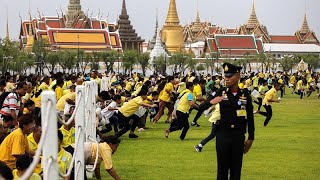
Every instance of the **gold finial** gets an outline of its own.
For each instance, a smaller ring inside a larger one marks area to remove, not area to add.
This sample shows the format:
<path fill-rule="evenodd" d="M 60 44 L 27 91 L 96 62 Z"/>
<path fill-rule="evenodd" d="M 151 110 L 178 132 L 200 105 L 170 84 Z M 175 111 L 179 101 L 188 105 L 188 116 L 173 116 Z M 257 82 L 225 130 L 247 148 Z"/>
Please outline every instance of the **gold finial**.
<path fill-rule="evenodd" d="M 176 6 L 176 1 L 174 0 L 170 0 L 170 3 L 168 13 L 166 20 L 166 25 L 179 25 L 180 22 L 178 16 Z"/>
<path fill-rule="evenodd" d="M 199 7 L 199 0 L 197 2 L 197 9 L 196 22 L 200 22 L 202 20 L 200 20 Z"/>
<path fill-rule="evenodd" d="M 305 12 L 304 19 L 302 26 L 300 29 L 300 33 L 307 34 L 309 31 L 310 33 L 310 31 L 307 19 L 307 12 Z"/>
<path fill-rule="evenodd" d="M 5 44 L 6 46 L 9 45 L 10 40 L 9 35 L 9 28 L 8 13 L 8 8 L 7 6 L 7 11 L 6 26 L 6 31 Z"/>
<path fill-rule="evenodd" d="M 256 15 L 255 9 L 254 0 L 252 0 L 252 11 L 249 19 L 247 24 L 247 28 L 254 28 L 255 26 L 260 24 Z"/>

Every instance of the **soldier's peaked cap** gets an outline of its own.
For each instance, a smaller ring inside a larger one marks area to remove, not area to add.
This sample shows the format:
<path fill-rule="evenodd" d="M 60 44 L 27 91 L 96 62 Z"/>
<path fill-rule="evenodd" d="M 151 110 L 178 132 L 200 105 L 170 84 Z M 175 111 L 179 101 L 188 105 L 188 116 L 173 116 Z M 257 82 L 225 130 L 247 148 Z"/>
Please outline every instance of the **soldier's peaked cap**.
<path fill-rule="evenodd" d="M 241 66 L 237 66 L 230 63 L 225 63 L 222 65 L 224 72 L 224 76 L 226 77 L 230 77 L 237 73 L 241 73 L 240 72 L 242 68 Z"/>

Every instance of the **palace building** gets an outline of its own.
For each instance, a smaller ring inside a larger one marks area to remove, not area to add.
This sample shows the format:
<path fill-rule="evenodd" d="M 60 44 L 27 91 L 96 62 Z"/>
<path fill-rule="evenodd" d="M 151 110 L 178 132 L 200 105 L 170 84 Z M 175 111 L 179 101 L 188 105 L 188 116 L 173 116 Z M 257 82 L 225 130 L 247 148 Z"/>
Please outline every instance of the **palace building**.
<path fill-rule="evenodd" d="M 32 17 L 29 11 L 29 20 L 23 21 L 21 19 L 21 25 L 19 38 L 20 40 L 21 48 L 31 52 L 34 42 L 41 39 L 47 40 L 49 48 L 53 50 L 64 49 L 82 49 L 86 51 L 98 51 L 113 50 L 122 51 L 122 45 L 117 27 L 117 25 L 109 23 L 107 20 L 100 17 L 100 12 L 96 18 L 90 17 L 81 10 L 80 0 L 69 0 L 67 14 L 62 13 L 55 16 L 44 16 L 39 13 L 39 17 Z"/>

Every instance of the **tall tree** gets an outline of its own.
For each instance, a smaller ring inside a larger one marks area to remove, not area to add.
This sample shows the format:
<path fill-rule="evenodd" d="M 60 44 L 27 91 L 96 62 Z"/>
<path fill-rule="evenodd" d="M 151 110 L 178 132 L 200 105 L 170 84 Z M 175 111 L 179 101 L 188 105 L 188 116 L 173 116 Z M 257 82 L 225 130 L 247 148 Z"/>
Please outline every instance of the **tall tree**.
<path fill-rule="evenodd" d="M 102 52 L 101 54 L 101 58 L 102 60 L 105 64 L 107 71 L 107 73 L 115 71 L 113 69 L 113 68 L 115 61 L 118 60 L 119 57 L 118 56 L 116 52 L 114 51 L 105 51 L 107 52 Z"/>
<path fill-rule="evenodd" d="M 133 70 L 133 65 L 136 64 L 138 55 L 138 52 L 134 50 L 128 50 L 124 52 L 123 59 L 123 67 L 125 68 L 125 72 L 123 73 L 127 73 L 128 69 L 131 74 Z"/>
<path fill-rule="evenodd" d="M 146 52 L 141 54 L 138 56 L 138 57 L 137 61 L 140 66 L 141 66 L 143 74 L 145 75 L 146 74 L 146 70 L 149 64 L 150 54 L 151 53 Z"/>
<path fill-rule="evenodd" d="M 165 60 L 166 56 L 165 58 L 162 54 L 161 56 L 155 58 L 154 63 L 154 68 L 156 73 L 161 73 L 159 74 L 165 75 L 166 73 L 165 74 L 166 66 L 166 58 Z"/>
<path fill-rule="evenodd" d="M 58 52 L 49 52 L 47 55 L 46 60 L 45 62 L 50 64 L 51 68 L 50 71 L 53 72 L 54 72 L 54 69 L 57 64 L 59 64 L 60 60 L 59 54 L 60 55 L 62 55 Z"/>

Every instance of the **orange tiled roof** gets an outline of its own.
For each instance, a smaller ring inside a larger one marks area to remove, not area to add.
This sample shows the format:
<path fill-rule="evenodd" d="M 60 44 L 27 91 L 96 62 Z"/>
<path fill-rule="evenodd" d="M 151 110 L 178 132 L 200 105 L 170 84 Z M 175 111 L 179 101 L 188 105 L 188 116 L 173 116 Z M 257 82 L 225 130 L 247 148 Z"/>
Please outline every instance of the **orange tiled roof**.
<path fill-rule="evenodd" d="M 297 37 L 298 36 L 278 36 L 274 35 L 272 36 L 272 35 L 270 36 L 271 40 L 270 43 L 278 43 L 293 44 L 298 44 L 300 43 Z"/>
<path fill-rule="evenodd" d="M 215 38 L 219 49 L 257 49 L 255 42 L 255 38 L 252 36 L 237 35 L 231 36 L 233 35 L 227 36 L 223 35 L 223 36 L 216 35 Z"/>

